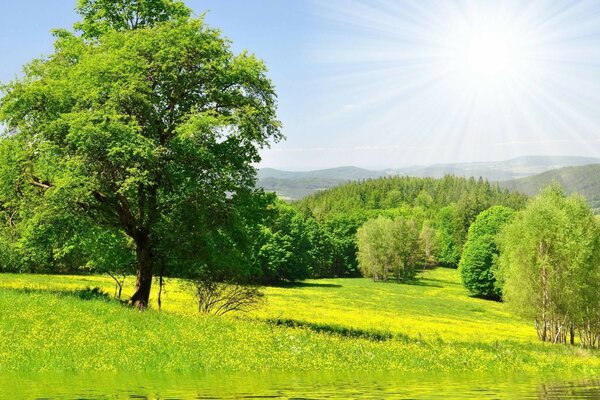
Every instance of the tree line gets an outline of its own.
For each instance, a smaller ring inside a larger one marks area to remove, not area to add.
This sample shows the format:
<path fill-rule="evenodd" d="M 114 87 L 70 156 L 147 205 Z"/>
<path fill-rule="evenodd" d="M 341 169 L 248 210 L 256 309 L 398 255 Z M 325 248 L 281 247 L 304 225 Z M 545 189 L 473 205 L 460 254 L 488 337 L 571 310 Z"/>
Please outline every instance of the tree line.
<path fill-rule="evenodd" d="M 347 253 L 352 262 L 363 275 L 378 280 L 394 279 L 404 281 L 413 279 L 419 268 L 440 264 L 456 268 L 459 264 L 470 226 L 481 212 L 494 205 L 517 209 L 525 205 L 528 196 L 507 191 L 482 179 L 456 177 L 448 175 L 441 179 L 408 177 L 388 177 L 350 183 L 312 195 L 296 203 L 296 208 L 313 217 L 321 224 L 326 225 L 332 220 L 354 215 L 354 221 L 363 222 L 347 233 L 356 233 L 356 241 L 348 241 Z"/>

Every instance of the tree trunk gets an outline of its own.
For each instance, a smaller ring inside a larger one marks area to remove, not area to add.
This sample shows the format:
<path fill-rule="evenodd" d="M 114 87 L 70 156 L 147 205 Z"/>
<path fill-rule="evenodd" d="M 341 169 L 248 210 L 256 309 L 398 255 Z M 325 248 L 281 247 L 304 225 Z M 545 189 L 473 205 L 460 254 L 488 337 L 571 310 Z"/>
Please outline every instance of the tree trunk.
<path fill-rule="evenodd" d="M 144 309 L 148 307 L 153 275 L 153 267 L 154 259 L 151 245 L 149 235 L 145 234 L 140 234 L 136 239 L 136 255 L 137 261 L 136 284 L 135 291 L 128 304 L 135 306 L 140 309 Z"/>
<path fill-rule="evenodd" d="M 573 345 L 575 344 L 575 327 L 574 323 L 571 323 L 570 326 L 570 331 L 569 329 L 570 337 L 570 344 Z"/>
<path fill-rule="evenodd" d="M 165 264 L 164 259 L 162 259 L 160 264 L 159 277 L 159 289 L 157 301 L 159 310 L 161 309 L 162 305 L 162 294 L 164 283 L 163 279 L 164 273 L 164 268 Z"/>
<path fill-rule="evenodd" d="M 543 330 L 540 339 L 545 342 L 547 340 L 548 328 L 549 316 L 547 315 L 547 311 L 549 303 L 548 286 L 548 274 L 544 259 L 542 266 L 541 275 L 542 297 L 542 318 Z M 540 243 L 538 253 L 540 256 L 544 257 L 546 254 L 543 244 L 544 243 Z"/>

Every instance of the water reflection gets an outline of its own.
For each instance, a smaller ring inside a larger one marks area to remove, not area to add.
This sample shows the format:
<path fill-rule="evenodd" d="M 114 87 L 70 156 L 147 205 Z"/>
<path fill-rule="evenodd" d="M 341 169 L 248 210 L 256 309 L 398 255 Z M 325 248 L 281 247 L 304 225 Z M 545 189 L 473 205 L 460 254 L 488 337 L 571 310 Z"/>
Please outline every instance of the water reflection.
<path fill-rule="evenodd" d="M 342 374 L 276 374 L 234 375 L 228 374 L 176 375 L 72 375 L 64 374 L 10 375 L 0 376 L 0 398 L 13 399 L 224 399 L 446 399 L 600 399 L 600 380 L 592 378 L 547 376 L 462 374 L 449 375 L 431 374 L 384 373 L 374 374 L 358 372 Z"/>

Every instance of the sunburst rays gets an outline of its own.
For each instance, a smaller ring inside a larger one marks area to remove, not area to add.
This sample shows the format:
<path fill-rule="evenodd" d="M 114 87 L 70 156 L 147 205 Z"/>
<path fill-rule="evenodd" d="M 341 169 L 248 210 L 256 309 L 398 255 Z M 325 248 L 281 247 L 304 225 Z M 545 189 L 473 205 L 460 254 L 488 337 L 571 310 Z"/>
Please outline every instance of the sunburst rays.
<path fill-rule="evenodd" d="M 516 1 L 451 1 L 332 0 L 327 2 L 315 1 L 313 9 L 323 29 L 318 43 L 311 43 L 316 64 L 324 71 L 320 81 L 313 84 L 320 90 L 316 100 L 328 107 L 316 117 L 323 131 L 331 134 L 317 137 L 322 146 L 338 146 L 341 140 L 349 149 L 370 146 L 372 151 L 347 151 L 348 158 L 337 163 L 396 166 L 402 164 L 499 159 L 528 154 L 561 154 L 600 155 L 600 2 Z"/>

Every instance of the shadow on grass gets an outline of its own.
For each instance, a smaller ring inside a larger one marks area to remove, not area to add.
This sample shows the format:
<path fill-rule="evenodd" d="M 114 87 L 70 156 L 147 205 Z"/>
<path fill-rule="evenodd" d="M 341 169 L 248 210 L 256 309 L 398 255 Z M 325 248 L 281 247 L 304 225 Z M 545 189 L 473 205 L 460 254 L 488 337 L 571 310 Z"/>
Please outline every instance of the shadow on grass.
<path fill-rule="evenodd" d="M 429 287 L 433 287 L 440 288 L 444 286 L 440 285 L 427 282 L 424 280 L 420 280 L 416 279 L 414 280 L 403 282 L 399 282 L 399 283 L 407 285 L 416 286 Z"/>
<path fill-rule="evenodd" d="M 310 322 L 288 319 L 275 318 L 266 320 L 267 323 L 274 326 L 282 326 L 292 328 L 298 328 L 307 329 L 314 332 L 319 333 L 351 338 L 358 338 L 381 342 L 391 340 L 393 339 L 408 343 L 414 341 L 407 335 L 398 333 L 394 335 L 390 332 L 384 331 L 360 329 L 331 324 L 327 324 Z"/>
<path fill-rule="evenodd" d="M 21 288 L 8 288 L 4 289 L 27 294 L 48 294 L 63 297 L 72 297 L 84 300 L 91 300 L 114 301 L 113 297 L 98 287 L 79 289 L 70 290 L 66 289 L 49 289 L 26 287 Z"/>
<path fill-rule="evenodd" d="M 495 296 L 477 295 L 469 295 L 470 298 L 473 298 L 485 300 L 492 301 L 496 302 L 501 303 L 502 301 L 499 297 Z"/>
<path fill-rule="evenodd" d="M 391 284 L 402 285 L 419 286 L 424 287 L 433 287 L 440 288 L 444 286 L 436 284 L 435 284 L 427 282 L 428 281 L 432 281 L 434 280 L 426 279 L 422 280 L 417 278 L 405 281 L 399 281 L 395 279 L 391 278 L 393 279 L 389 279 L 386 281 L 375 281 L 375 283 Z"/>
<path fill-rule="evenodd" d="M 298 281 L 300 282 L 289 282 L 267 285 L 266 286 L 282 288 L 339 288 L 343 286 L 339 284 L 326 283 L 308 282 L 304 282 Z"/>

